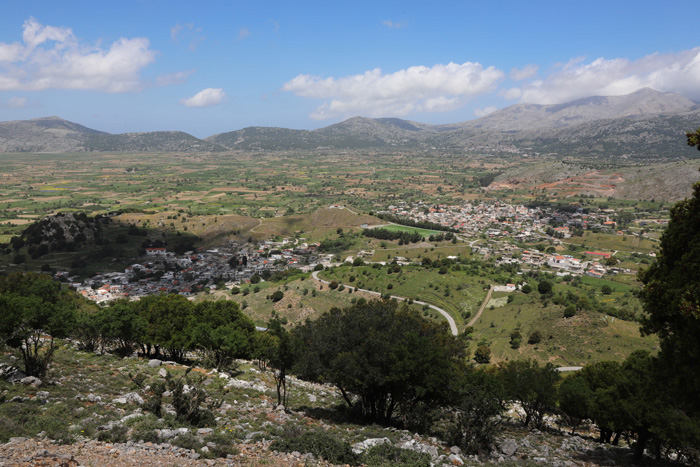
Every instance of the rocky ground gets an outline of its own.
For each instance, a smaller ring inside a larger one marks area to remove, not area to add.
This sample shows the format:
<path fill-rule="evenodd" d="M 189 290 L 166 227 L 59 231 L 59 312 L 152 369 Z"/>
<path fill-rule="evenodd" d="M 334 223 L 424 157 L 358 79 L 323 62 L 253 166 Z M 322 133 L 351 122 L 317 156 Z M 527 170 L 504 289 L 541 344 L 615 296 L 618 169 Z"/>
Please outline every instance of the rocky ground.
<path fill-rule="evenodd" d="M 149 385 L 169 375 L 184 376 L 184 367 L 170 362 L 124 358 L 79 351 L 69 343 L 59 349 L 49 375 L 42 381 L 11 370 L 13 361 L 9 354 L 0 356 L 6 365 L 0 365 L 0 442 L 0 466 L 148 466 L 270 465 L 274 466 L 331 465 L 305 452 L 276 452 L 271 443 L 291 431 L 325 433 L 350 444 L 354 453 L 361 453 L 378 444 L 388 443 L 400 448 L 420 453 L 434 465 L 519 465 L 592 466 L 631 465 L 631 456 L 629 448 L 598 445 L 588 431 L 585 437 L 569 435 L 558 429 L 554 419 L 548 432 L 524 429 L 514 409 L 504 417 L 496 448 L 488 455 L 470 456 L 436 438 L 394 428 L 360 425 L 346 419 L 338 409 L 343 403 L 334 388 L 292 379 L 288 408 L 276 406 L 273 375 L 249 362 L 240 362 L 239 371 L 232 375 L 196 367 L 192 372 L 206 378 L 201 385 L 216 404 L 210 406 L 216 422 L 200 428 L 177 421 L 169 393 L 164 394 L 164 412 L 160 418 L 144 410 L 149 398 Z"/>

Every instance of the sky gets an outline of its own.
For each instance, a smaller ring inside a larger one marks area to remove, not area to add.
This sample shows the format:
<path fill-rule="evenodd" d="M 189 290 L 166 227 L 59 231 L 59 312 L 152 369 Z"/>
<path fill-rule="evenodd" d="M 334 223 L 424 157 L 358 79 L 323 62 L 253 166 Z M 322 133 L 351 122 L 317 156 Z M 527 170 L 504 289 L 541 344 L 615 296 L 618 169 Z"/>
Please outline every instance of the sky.
<path fill-rule="evenodd" d="M 555 104 L 595 95 L 624 95 L 645 87 L 679 94 L 700 103 L 700 42 L 696 22 L 697 1 L 589 0 L 585 2 L 504 0 L 400 1 L 226 1 L 124 0 L 116 1 L 3 1 L 0 17 L 0 121 L 56 116 L 108 133 L 177 130 L 203 137 L 256 125 L 314 130 L 353 117 L 393 117 L 433 124 L 463 122 L 518 103 Z"/>

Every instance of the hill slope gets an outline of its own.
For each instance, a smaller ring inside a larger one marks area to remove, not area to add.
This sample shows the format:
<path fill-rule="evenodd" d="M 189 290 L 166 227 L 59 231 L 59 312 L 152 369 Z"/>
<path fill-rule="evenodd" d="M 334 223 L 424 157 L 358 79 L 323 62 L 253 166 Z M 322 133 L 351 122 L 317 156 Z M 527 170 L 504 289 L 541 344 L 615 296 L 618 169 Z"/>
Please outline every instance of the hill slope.
<path fill-rule="evenodd" d="M 226 150 L 217 144 L 204 141 L 186 133 L 175 131 L 165 131 L 140 133 L 112 134 L 96 130 L 56 117 L 48 117 L 24 121 L 0 122 L 0 152 L 29 152 L 52 153 L 101 151 L 106 152 L 213 152 Z"/>
<path fill-rule="evenodd" d="M 316 150 L 382 150 L 391 149 L 428 151 L 433 149 L 495 154 L 553 153 L 562 156 L 592 157 L 690 158 L 697 157 L 697 152 L 685 145 L 685 131 L 694 128 L 700 119 L 700 106 L 679 95 L 644 89 L 625 96 L 591 97 L 557 105 L 518 104 L 498 111 L 476 120 L 446 125 L 432 125 L 393 118 L 373 118 L 356 117 L 316 130 L 298 130 L 282 128 L 252 127 L 213 135 L 202 140 L 186 133 L 173 131 L 122 134 L 116 135 L 98 131 L 54 117 L 32 120 L 0 123 L 0 152 L 81 152 L 85 151 L 174 152 L 217 152 L 229 150 L 261 151 Z"/>

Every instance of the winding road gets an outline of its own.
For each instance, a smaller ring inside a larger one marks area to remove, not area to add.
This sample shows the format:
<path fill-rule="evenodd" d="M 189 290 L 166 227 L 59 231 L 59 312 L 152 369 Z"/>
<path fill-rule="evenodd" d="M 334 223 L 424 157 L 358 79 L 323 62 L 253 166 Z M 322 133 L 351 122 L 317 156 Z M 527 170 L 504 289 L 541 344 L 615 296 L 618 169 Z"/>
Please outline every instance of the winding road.
<path fill-rule="evenodd" d="M 414 300 L 413 303 L 426 306 L 436 311 L 444 316 L 448 322 L 451 330 L 452 335 L 457 336 L 458 334 L 458 329 L 452 316 L 444 310 L 431 304 L 418 300 Z M 379 296 L 383 295 L 381 293 L 369 290 L 354 287 L 343 284 L 345 288 L 353 289 L 353 291 L 360 291 Z M 317 281 L 324 284 L 330 284 L 330 282 L 319 278 L 317 274 L 321 271 L 314 271 L 312 274 L 312 278 Z M 402 301 L 408 300 L 407 298 L 393 295 L 390 296 L 393 298 Z"/>

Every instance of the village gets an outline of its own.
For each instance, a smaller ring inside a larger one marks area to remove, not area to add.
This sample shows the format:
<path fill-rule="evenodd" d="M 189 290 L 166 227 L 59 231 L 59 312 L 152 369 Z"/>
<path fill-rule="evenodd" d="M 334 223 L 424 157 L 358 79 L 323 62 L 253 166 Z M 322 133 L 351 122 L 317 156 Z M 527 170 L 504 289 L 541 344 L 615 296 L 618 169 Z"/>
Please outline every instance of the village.
<path fill-rule="evenodd" d="M 497 266 L 507 264 L 516 265 L 521 270 L 546 268 L 560 276 L 573 275 L 585 275 L 600 278 L 607 274 L 631 273 L 629 269 L 614 267 L 614 252 L 583 251 L 582 255 L 591 259 L 586 260 L 556 253 L 556 247 L 562 245 L 564 240 L 587 230 L 623 235 L 622 231 L 616 230 L 618 224 L 612 219 L 616 212 L 610 209 L 595 213 L 587 212 L 580 208 L 570 211 L 560 211 L 550 208 L 534 208 L 497 202 L 492 204 L 484 203 L 473 204 L 428 206 L 422 203 L 410 205 L 401 202 L 396 206 L 389 206 L 387 211 L 380 212 L 402 217 L 419 222 L 428 222 L 452 228 L 469 240 L 473 253 L 481 255 L 485 259 L 493 257 Z M 533 242 L 542 241 L 553 244 L 545 252 L 532 248 L 526 249 L 516 245 L 520 242 Z"/>
<path fill-rule="evenodd" d="M 467 203 L 457 206 L 400 203 L 378 213 L 385 213 L 419 222 L 424 221 L 452 228 L 471 248 L 471 252 L 481 256 L 483 260 L 493 259 L 496 265 L 513 265 L 518 270 L 545 269 L 560 275 L 587 275 L 599 278 L 607 274 L 630 273 L 628 269 L 615 267 L 614 252 L 583 251 L 583 259 L 557 253 L 556 248 L 572 236 L 586 228 L 615 234 L 616 222 L 611 219 L 615 212 L 584 213 L 581 209 L 571 212 L 563 212 L 548 208 L 533 208 L 502 203 Z M 56 273 L 58 278 L 68 282 L 85 297 L 100 304 L 123 298 L 134 300 L 144 296 L 161 293 L 175 293 L 190 297 L 206 289 L 231 288 L 246 283 L 269 279 L 273 275 L 294 268 L 306 273 L 318 264 L 327 266 L 342 259 L 336 255 L 319 252 L 319 243 L 308 243 L 302 238 L 284 238 L 279 241 L 267 240 L 255 245 L 231 242 L 214 249 L 199 249 L 178 255 L 163 248 L 147 248 L 144 261 L 134 263 L 122 272 L 106 272 L 81 282 L 73 282 L 66 271 Z M 543 251 L 532 248 L 522 248 L 523 242 L 542 242 L 552 246 Z M 371 261 L 372 254 L 360 250 L 355 256 Z M 412 264 L 410 260 L 398 256 L 393 259 L 401 265 Z M 346 256 L 345 261 L 352 261 L 354 256 Z"/>
<path fill-rule="evenodd" d="M 238 284 L 270 278 L 274 274 L 293 268 L 305 271 L 310 270 L 316 262 L 328 263 L 334 256 L 318 254 L 318 244 L 306 244 L 303 239 L 291 239 L 283 238 L 280 242 L 266 241 L 259 244 L 257 248 L 232 242 L 215 249 L 198 249 L 179 256 L 165 248 L 146 248 L 146 260 L 127 267 L 124 272 L 111 272 L 96 275 L 82 282 L 70 282 L 66 272 L 57 272 L 57 276 L 66 280 L 83 296 L 98 303 L 106 303 L 120 298 L 137 299 L 144 296 L 162 293 L 175 293 L 190 297 L 206 288 L 213 289 L 224 287 L 231 288 Z"/>

